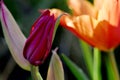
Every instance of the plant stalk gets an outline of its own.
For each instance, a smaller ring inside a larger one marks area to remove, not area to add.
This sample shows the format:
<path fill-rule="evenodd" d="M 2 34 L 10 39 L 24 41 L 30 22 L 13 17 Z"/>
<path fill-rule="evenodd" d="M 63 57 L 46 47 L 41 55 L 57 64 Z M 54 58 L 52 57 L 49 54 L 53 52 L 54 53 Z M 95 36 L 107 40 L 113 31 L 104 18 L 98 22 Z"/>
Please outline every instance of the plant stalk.
<path fill-rule="evenodd" d="M 107 58 L 105 58 L 106 62 L 107 71 L 108 75 L 107 73 L 108 77 L 108 79 L 111 80 L 120 80 L 119 75 L 118 68 L 117 70 L 117 65 L 115 59 L 114 53 L 115 52 L 111 51 L 107 54 Z"/>
<path fill-rule="evenodd" d="M 94 48 L 94 58 L 93 71 L 93 80 L 102 80 L 101 77 L 102 79 L 101 74 L 101 55 L 100 51 L 96 48 Z"/>
<path fill-rule="evenodd" d="M 43 80 L 43 79 L 39 72 L 39 67 L 37 66 L 31 65 L 31 75 L 33 79 L 34 80 Z"/>

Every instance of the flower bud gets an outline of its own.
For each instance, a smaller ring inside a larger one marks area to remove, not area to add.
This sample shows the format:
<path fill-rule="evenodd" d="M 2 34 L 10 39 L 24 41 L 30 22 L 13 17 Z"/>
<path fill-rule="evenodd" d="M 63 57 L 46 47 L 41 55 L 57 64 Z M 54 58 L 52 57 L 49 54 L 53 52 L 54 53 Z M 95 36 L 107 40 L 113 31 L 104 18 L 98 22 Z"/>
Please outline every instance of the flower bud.
<path fill-rule="evenodd" d="M 25 44 L 23 53 L 25 58 L 33 65 L 37 65 L 35 66 L 42 64 L 48 55 L 50 51 L 52 45 L 53 37 L 54 29 L 56 20 L 55 19 L 53 14 L 52 13 L 51 15 L 49 10 L 45 10 L 44 12 L 43 10 L 41 15 L 33 25 L 31 31 L 30 35 L 27 40 Z"/>

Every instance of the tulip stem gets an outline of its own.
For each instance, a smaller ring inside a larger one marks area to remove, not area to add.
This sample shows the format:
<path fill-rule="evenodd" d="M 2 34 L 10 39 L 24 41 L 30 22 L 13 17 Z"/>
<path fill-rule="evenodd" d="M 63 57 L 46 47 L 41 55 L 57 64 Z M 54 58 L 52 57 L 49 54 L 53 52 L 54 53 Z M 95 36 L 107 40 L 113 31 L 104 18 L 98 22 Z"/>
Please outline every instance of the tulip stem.
<path fill-rule="evenodd" d="M 31 75 L 33 79 L 34 80 L 43 80 L 42 77 L 39 72 L 39 67 L 37 66 L 31 65 Z"/>
<path fill-rule="evenodd" d="M 92 57 L 93 59 L 92 54 L 92 50 L 91 50 L 89 45 L 88 44 L 81 40 L 80 41 L 80 46 L 82 47 L 83 55 L 87 68 L 91 79 L 92 79 L 93 69 L 93 60 Z"/>
<path fill-rule="evenodd" d="M 94 58 L 93 71 L 93 80 L 101 80 L 101 55 L 100 51 L 96 48 L 94 48 Z"/>
<path fill-rule="evenodd" d="M 119 73 L 117 67 L 117 65 L 115 59 L 114 53 L 115 52 L 111 51 L 107 54 L 107 58 L 105 58 L 107 70 L 108 79 L 111 80 L 119 80 Z"/>

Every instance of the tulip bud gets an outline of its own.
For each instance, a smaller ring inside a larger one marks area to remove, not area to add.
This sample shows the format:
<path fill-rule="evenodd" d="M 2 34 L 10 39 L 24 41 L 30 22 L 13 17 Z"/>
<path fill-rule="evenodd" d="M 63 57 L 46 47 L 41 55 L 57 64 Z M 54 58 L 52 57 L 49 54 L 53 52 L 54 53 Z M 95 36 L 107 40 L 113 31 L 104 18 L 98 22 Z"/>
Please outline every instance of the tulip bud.
<path fill-rule="evenodd" d="M 43 11 L 41 15 L 33 25 L 32 28 L 30 35 L 27 40 L 25 44 L 23 53 L 25 58 L 33 65 L 37 65 L 35 66 L 42 64 L 48 55 L 50 51 L 52 45 L 53 37 L 54 29 L 56 20 L 55 19 L 53 14 L 52 13 L 51 15 L 49 10 L 44 10 L 46 11 Z"/>

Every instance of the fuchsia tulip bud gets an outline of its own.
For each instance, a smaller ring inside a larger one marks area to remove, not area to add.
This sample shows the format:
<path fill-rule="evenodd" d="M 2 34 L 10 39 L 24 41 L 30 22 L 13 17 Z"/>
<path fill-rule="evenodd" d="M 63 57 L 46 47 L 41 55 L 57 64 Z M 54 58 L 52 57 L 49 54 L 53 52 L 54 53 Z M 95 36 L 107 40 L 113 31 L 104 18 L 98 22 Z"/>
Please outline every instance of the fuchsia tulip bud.
<path fill-rule="evenodd" d="M 50 51 L 52 45 L 54 30 L 56 20 L 55 19 L 53 14 L 52 13 L 51 15 L 49 10 L 45 10 L 33 25 L 32 28 L 30 35 L 27 40 L 25 44 L 24 50 L 23 53 L 25 58 L 32 64 L 37 66 L 38 65 L 42 64 L 48 55 Z"/>

